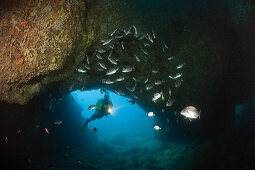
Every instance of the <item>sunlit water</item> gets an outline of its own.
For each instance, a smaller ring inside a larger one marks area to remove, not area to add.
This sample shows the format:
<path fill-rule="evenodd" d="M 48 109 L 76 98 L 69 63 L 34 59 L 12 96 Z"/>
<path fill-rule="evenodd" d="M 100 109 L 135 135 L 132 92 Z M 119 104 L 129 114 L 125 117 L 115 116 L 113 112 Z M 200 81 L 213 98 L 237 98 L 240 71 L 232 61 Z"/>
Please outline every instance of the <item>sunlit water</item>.
<path fill-rule="evenodd" d="M 154 124 L 153 118 L 146 116 L 145 111 L 136 104 L 132 105 L 128 103 L 129 98 L 123 97 L 116 94 L 112 92 L 109 92 L 110 98 L 113 104 L 113 111 L 110 115 L 90 122 L 87 130 L 91 130 L 95 126 L 99 131 L 95 134 L 99 140 L 107 142 L 111 141 L 116 138 L 125 138 L 125 141 L 130 144 L 133 143 L 137 144 L 141 144 L 150 139 L 154 137 L 155 132 L 152 128 Z M 96 105 L 96 102 L 104 97 L 104 94 L 100 94 L 100 90 L 82 91 L 76 91 L 71 93 L 71 94 L 75 101 L 83 108 L 82 115 L 84 118 L 84 120 L 91 117 L 94 114 L 95 110 L 88 110 L 88 107 L 93 104 Z"/>

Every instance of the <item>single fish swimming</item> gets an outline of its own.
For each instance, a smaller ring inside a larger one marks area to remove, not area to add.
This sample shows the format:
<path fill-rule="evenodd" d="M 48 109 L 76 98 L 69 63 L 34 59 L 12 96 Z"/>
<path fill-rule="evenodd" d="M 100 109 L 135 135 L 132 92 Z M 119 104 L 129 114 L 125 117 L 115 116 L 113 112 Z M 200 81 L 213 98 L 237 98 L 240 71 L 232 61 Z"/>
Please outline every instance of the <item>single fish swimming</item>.
<path fill-rule="evenodd" d="M 133 69 L 133 67 L 129 66 L 124 66 L 122 70 L 122 72 L 127 73 L 127 72 L 131 72 Z"/>
<path fill-rule="evenodd" d="M 110 75 L 115 74 L 118 70 L 118 68 L 113 67 L 115 68 L 110 68 L 106 73 L 106 75 Z"/>
<path fill-rule="evenodd" d="M 97 52 L 101 53 L 101 54 L 106 52 L 106 50 L 101 48 L 96 50 L 98 51 Z"/>
<path fill-rule="evenodd" d="M 115 90 L 116 93 L 121 96 L 125 95 L 125 94 L 122 90 L 118 89 L 120 90 Z"/>
<path fill-rule="evenodd" d="M 109 39 L 108 39 L 104 41 L 103 45 L 106 45 L 110 43 L 113 39 L 113 38 Z"/>
<path fill-rule="evenodd" d="M 176 68 L 176 69 L 180 69 L 183 68 L 184 64 L 179 64 L 181 65 L 177 65 Z"/>
<path fill-rule="evenodd" d="M 135 54 L 136 61 L 139 62 L 140 62 L 140 60 L 138 56 L 136 55 Z"/>
<path fill-rule="evenodd" d="M 182 76 L 182 73 L 177 73 L 175 76 L 169 75 L 169 78 L 174 79 L 176 79 Z"/>
<path fill-rule="evenodd" d="M 80 69 L 77 69 L 78 72 L 82 73 L 86 73 L 88 71 L 78 68 Z"/>
<path fill-rule="evenodd" d="M 104 63 L 100 62 L 99 63 L 99 64 L 102 68 L 106 70 L 107 68 Z"/>
<path fill-rule="evenodd" d="M 100 54 L 97 53 L 96 56 L 98 59 L 103 59 Z"/>
<path fill-rule="evenodd" d="M 57 120 L 53 123 L 56 125 L 59 125 L 63 123 L 61 120 Z"/>
<path fill-rule="evenodd" d="M 155 115 L 155 113 L 153 112 L 149 112 L 145 114 L 149 117 L 154 117 Z"/>
<path fill-rule="evenodd" d="M 195 107 L 191 106 L 188 106 L 184 108 L 180 113 L 182 115 L 190 119 L 191 121 L 191 119 L 195 119 L 199 118 L 200 120 L 200 113 Z"/>
<path fill-rule="evenodd" d="M 152 101 L 155 102 L 161 97 L 162 93 L 162 92 L 158 93 L 155 93 L 153 96 Z"/>
<path fill-rule="evenodd" d="M 113 64 L 117 65 L 117 62 L 111 57 L 107 57 L 109 61 Z"/>
<path fill-rule="evenodd" d="M 159 126 L 155 125 L 154 127 L 153 125 L 153 129 L 157 131 L 161 129 Z"/>
<path fill-rule="evenodd" d="M 143 49 L 140 50 L 145 54 L 148 55 L 149 53 Z"/>
<path fill-rule="evenodd" d="M 90 66 L 87 64 L 85 64 L 85 68 L 88 70 L 91 70 Z"/>
<path fill-rule="evenodd" d="M 156 39 L 156 36 L 154 30 L 152 28 L 152 34 L 154 39 Z"/>
<path fill-rule="evenodd" d="M 125 80 L 125 77 L 124 76 L 120 76 L 115 80 L 117 81 L 121 81 Z"/>
<path fill-rule="evenodd" d="M 108 79 L 103 79 L 102 82 L 106 84 L 113 84 L 114 82 Z"/>
<path fill-rule="evenodd" d="M 156 85 L 159 85 L 163 83 L 165 81 L 161 80 L 157 80 L 153 83 Z"/>
<path fill-rule="evenodd" d="M 88 110 L 94 110 L 96 106 L 97 105 L 90 105 L 88 108 Z"/>

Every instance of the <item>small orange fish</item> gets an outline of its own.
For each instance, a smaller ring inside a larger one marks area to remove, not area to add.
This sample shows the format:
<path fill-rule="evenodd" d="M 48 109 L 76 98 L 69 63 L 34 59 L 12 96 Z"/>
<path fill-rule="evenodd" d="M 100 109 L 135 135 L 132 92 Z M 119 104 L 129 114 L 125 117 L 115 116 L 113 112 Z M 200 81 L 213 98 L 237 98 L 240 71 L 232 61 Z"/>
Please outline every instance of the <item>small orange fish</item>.
<path fill-rule="evenodd" d="M 48 128 L 45 128 L 45 130 L 49 136 L 50 133 Z"/>
<path fill-rule="evenodd" d="M 13 41 L 10 45 L 11 48 L 14 44 L 14 43 Z"/>
<path fill-rule="evenodd" d="M 8 137 L 6 137 L 5 140 L 6 143 L 8 143 Z"/>

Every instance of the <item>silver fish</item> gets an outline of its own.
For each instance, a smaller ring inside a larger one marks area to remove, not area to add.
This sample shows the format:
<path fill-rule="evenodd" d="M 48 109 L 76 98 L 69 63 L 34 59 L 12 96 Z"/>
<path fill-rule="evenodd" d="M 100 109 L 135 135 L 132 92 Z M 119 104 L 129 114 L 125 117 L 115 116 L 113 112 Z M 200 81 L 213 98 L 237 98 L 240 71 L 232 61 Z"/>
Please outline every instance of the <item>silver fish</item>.
<path fill-rule="evenodd" d="M 174 56 L 169 56 L 168 59 L 169 61 L 174 59 Z"/>
<path fill-rule="evenodd" d="M 119 39 L 123 37 L 123 35 L 117 35 L 119 36 L 115 36 L 114 38 Z"/>
<path fill-rule="evenodd" d="M 99 62 L 99 64 L 103 69 L 107 69 L 107 68 L 104 63 Z"/>
<path fill-rule="evenodd" d="M 97 53 L 96 56 L 98 59 L 102 59 L 101 55 Z"/>
<path fill-rule="evenodd" d="M 56 120 L 54 123 L 55 125 L 59 125 L 63 123 L 64 122 L 60 120 Z"/>
<path fill-rule="evenodd" d="M 177 65 L 176 68 L 176 69 L 180 69 L 185 65 L 183 64 L 179 64 L 181 65 Z"/>
<path fill-rule="evenodd" d="M 158 73 L 160 71 L 156 70 L 152 70 L 152 73 Z"/>
<path fill-rule="evenodd" d="M 88 110 L 92 110 L 95 109 L 96 105 L 90 105 L 88 108 Z"/>
<path fill-rule="evenodd" d="M 105 40 L 104 41 L 103 45 L 106 45 L 110 43 L 113 39 L 113 38 Z"/>
<path fill-rule="evenodd" d="M 154 117 L 155 115 L 155 113 L 153 112 L 148 112 L 145 114 L 149 117 Z"/>
<path fill-rule="evenodd" d="M 121 81 L 125 80 L 125 77 L 124 76 L 120 76 L 115 80 L 117 81 Z"/>
<path fill-rule="evenodd" d="M 148 52 L 143 49 L 141 49 L 144 54 L 148 55 Z"/>
<path fill-rule="evenodd" d="M 147 37 L 150 42 L 153 43 L 153 39 L 151 38 L 149 34 L 147 34 Z"/>
<path fill-rule="evenodd" d="M 153 88 L 154 86 L 154 84 L 147 84 L 146 86 L 146 90 L 149 90 Z"/>
<path fill-rule="evenodd" d="M 99 48 L 101 49 L 97 49 L 96 51 L 102 54 L 103 53 L 107 52 L 106 51 L 105 49 Z"/>
<path fill-rule="evenodd" d="M 162 96 L 161 94 L 161 98 L 164 102 L 164 96 L 162 92 L 161 91 Z"/>
<path fill-rule="evenodd" d="M 172 92 L 170 87 L 169 90 L 169 96 L 171 96 Z"/>
<path fill-rule="evenodd" d="M 152 28 L 152 34 L 154 39 L 156 39 L 156 36 L 154 30 Z"/>
<path fill-rule="evenodd" d="M 136 94 L 132 94 L 130 95 L 136 99 L 138 99 L 138 96 L 134 95 Z"/>
<path fill-rule="evenodd" d="M 200 120 L 200 113 L 195 107 L 191 106 L 188 106 L 184 108 L 180 113 L 182 115 L 190 119 L 195 119 L 199 118 Z"/>
<path fill-rule="evenodd" d="M 85 64 L 85 68 L 88 70 L 92 70 L 91 69 L 88 64 Z"/>
<path fill-rule="evenodd" d="M 152 101 L 155 102 L 161 97 L 162 93 L 162 92 L 158 93 L 155 93 L 153 96 Z"/>
<path fill-rule="evenodd" d="M 78 68 L 80 69 L 77 69 L 78 72 L 82 73 L 86 73 L 88 71 Z"/>
<path fill-rule="evenodd" d="M 137 35 L 137 29 L 133 24 L 133 27 L 135 31 L 135 33 L 133 34 Z"/>
<path fill-rule="evenodd" d="M 133 79 L 134 81 L 138 81 L 137 80 L 134 76 Z"/>
<path fill-rule="evenodd" d="M 157 80 L 153 83 L 156 85 L 159 85 L 163 83 L 163 81 L 161 80 Z"/>
<path fill-rule="evenodd" d="M 116 28 L 110 35 L 111 36 L 113 36 L 117 30 Z"/>
<path fill-rule="evenodd" d="M 89 56 L 87 55 L 86 54 L 87 64 L 90 64 Z"/>
<path fill-rule="evenodd" d="M 114 82 L 108 79 L 103 79 L 102 82 L 106 84 L 113 84 Z"/>
<path fill-rule="evenodd" d="M 133 27 L 130 27 L 126 32 L 124 29 L 125 35 L 127 35 L 131 33 L 131 28 Z"/>
<path fill-rule="evenodd" d="M 165 52 L 165 49 L 162 45 L 162 52 Z"/>
<path fill-rule="evenodd" d="M 168 47 L 165 43 L 164 41 L 163 44 L 166 49 L 168 49 Z"/>
<path fill-rule="evenodd" d="M 149 82 L 148 81 L 148 75 L 146 79 L 144 82 L 145 83 Z"/>
<path fill-rule="evenodd" d="M 140 62 L 140 60 L 138 56 L 136 55 L 135 54 L 136 61 L 139 62 Z"/>
<path fill-rule="evenodd" d="M 130 66 L 125 66 L 124 68 L 123 66 L 122 72 L 128 73 L 126 72 L 130 72 L 134 69 Z"/>
<path fill-rule="evenodd" d="M 108 57 L 108 60 L 113 64 L 117 65 L 117 63 L 112 57 Z"/>
<path fill-rule="evenodd" d="M 107 48 L 108 47 L 112 49 L 114 49 L 114 44 L 110 44 L 112 43 L 108 44 Z"/>
<path fill-rule="evenodd" d="M 121 41 L 121 46 L 124 51 L 124 43 L 125 42 Z"/>
<path fill-rule="evenodd" d="M 118 68 L 110 68 L 106 73 L 106 75 L 110 75 L 115 74 L 118 70 Z"/>
<path fill-rule="evenodd" d="M 182 76 L 182 73 L 177 73 L 175 76 L 169 75 L 169 78 L 174 79 L 176 79 Z"/>
<path fill-rule="evenodd" d="M 159 126 L 155 125 L 154 127 L 153 125 L 153 129 L 157 131 L 161 129 Z"/>
<path fill-rule="evenodd" d="M 117 94 L 122 96 L 125 95 L 123 91 L 119 89 L 120 90 L 115 90 L 115 91 Z"/>
<path fill-rule="evenodd" d="M 164 113 L 166 111 L 162 108 L 161 112 Z"/>

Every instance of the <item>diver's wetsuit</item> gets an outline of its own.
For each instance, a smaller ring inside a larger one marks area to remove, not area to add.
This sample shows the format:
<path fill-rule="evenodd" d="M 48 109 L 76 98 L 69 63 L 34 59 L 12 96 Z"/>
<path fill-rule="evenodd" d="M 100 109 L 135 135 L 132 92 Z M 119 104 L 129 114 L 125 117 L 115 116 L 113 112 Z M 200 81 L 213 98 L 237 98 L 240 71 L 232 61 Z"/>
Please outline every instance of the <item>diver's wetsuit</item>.
<path fill-rule="evenodd" d="M 96 105 L 96 109 L 94 114 L 88 119 L 87 118 L 84 124 L 84 128 L 86 128 L 89 122 L 97 119 L 101 119 L 103 117 L 109 114 L 110 114 L 108 110 L 109 108 L 113 108 L 111 107 L 113 106 L 111 101 L 109 100 L 109 96 L 107 95 L 105 95 L 104 99 L 99 100 Z"/>

